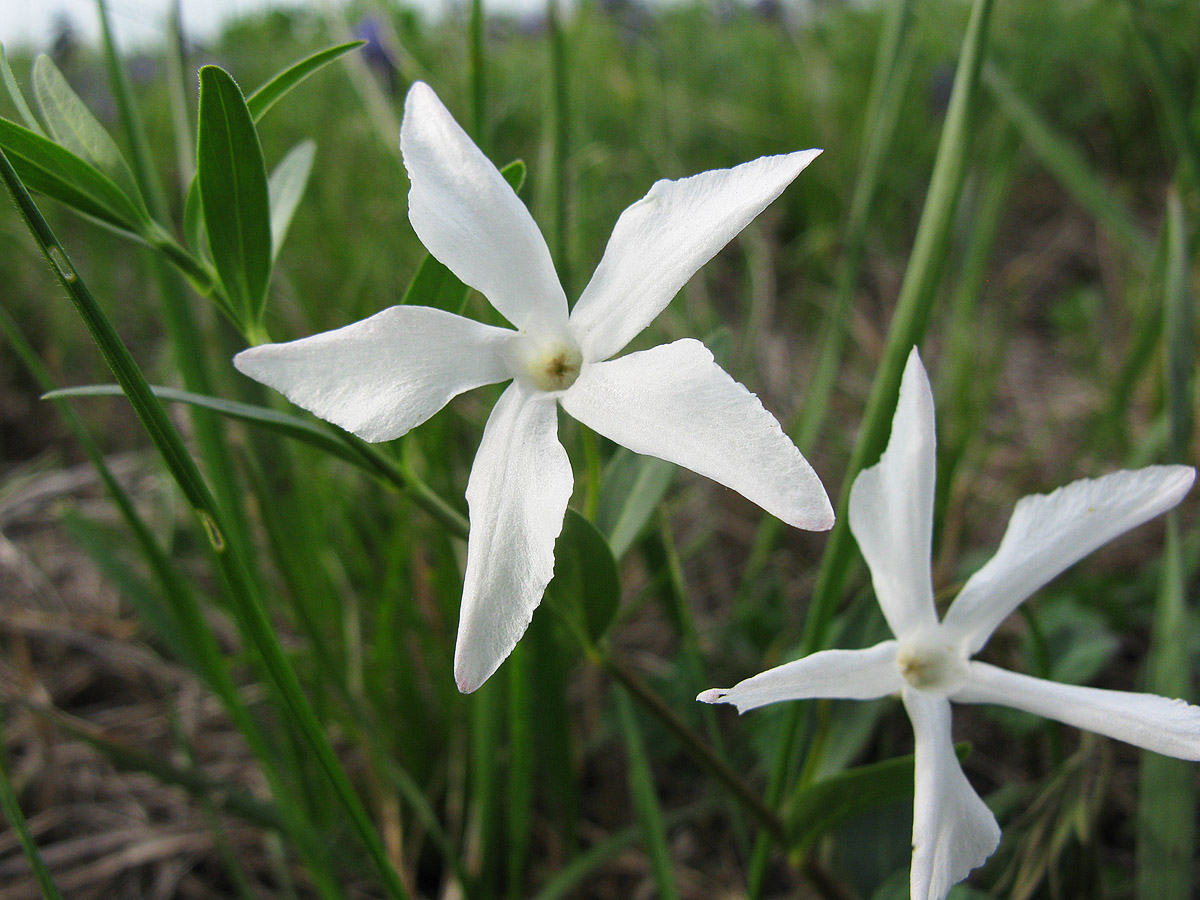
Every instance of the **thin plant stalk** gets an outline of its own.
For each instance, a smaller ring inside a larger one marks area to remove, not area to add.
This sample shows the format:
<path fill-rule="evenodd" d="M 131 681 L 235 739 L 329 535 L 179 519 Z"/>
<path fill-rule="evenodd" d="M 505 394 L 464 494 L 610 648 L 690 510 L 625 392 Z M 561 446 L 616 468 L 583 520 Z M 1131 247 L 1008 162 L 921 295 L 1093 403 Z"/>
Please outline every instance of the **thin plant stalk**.
<path fill-rule="evenodd" d="M 904 364 L 913 346 L 919 344 L 926 330 L 943 270 L 951 227 L 971 151 L 979 83 L 993 0 L 974 0 L 926 201 L 885 344 L 857 437 L 842 483 L 837 508 L 837 523 L 833 528 L 823 556 L 805 628 L 803 646 L 807 653 L 824 647 L 835 612 L 854 564 L 853 545 L 847 523 L 850 486 L 859 472 L 883 451 Z"/>
<path fill-rule="evenodd" d="M 1193 768 L 1185 761 L 1144 752 L 1142 756 L 1137 824 L 1137 895 L 1140 900 L 1184 900 L 1191 896 L 1195 829 L 1196 789 Z M 1195 369 L 1185 218 L 1178 192 L 1169 192 L 1165 227 L 1167 244 L 1163 325 L 1164 379 L 1168 425 L 1167 463 L 1187 463 L 1192 421 L 1193 375 Z M 1170 697 L 1191 697 L 1192 680 L 1187 638 L 1189 617 L 1179 511 L 1168 512 L 1165 550 L 1148 660 L 1147 690 Z"/>

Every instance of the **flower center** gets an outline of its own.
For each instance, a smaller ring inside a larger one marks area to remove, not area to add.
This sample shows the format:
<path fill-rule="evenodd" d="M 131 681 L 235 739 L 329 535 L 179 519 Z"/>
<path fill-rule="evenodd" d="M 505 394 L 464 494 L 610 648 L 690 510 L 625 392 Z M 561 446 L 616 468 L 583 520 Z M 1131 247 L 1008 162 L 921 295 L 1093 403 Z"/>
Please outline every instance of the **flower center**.
<path fill-rule="evenodd" d="M 968 673 L 966 660 L 956 647 L 937 643 L 936 640 L 912 640 L 903 642 L 897 654 L 896 663 L 903 678 L 916 689 L 949 694 L 962 684 Z"/>
<path fill-rule="evenodd" d="M 525 372 L 534 385 L 542 390 L 550 392 L 566 390 L 574 384 L 581 371 L 583 360 L 582 353 L 574 343 L 563 339 L 554 340 L 538 345 L 535 350 L 525 356 L 524 363 Z"/>

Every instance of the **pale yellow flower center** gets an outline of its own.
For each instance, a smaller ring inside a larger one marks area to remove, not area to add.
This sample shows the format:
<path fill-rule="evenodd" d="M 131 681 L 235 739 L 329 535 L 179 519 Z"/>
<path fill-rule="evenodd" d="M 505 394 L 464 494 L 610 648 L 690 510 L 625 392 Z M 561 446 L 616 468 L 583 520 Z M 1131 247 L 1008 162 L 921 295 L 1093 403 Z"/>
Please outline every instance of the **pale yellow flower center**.
<path fill-rule="evenodd" d="M 939 643 L 934 635 L 903 641 L 897 653 L 896 663 L 901 675 L 910 685 L 921 690 L 949 693 L 958 688 L 965 680 L 968 673 L 966 659 L 956 647 Z"/>
<path fill-rule="evenodd" d="M 580 374 L 583 362 L 582 353 L 574 343 L 563 339 L 556 339 L 539 345 L 525 356 L 524 365 L 526 373 L 534 385 L 542 390 L 551 392 L 566 390 L 574 384 Z"/>

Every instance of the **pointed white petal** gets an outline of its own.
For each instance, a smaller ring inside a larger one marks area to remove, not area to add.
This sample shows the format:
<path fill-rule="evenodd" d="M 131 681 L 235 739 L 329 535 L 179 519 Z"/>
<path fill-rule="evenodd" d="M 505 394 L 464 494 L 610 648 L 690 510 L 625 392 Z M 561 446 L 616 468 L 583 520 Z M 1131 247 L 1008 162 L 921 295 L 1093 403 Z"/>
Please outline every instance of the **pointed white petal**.
<path fill-rule="evenodd" d="M 553 575 L 555 542 L 561 530 L 573 482 L 568 456 L 557 438 L 557 407 L 552 397 L 525 389 L 519 382 L 505 390 L 490 416 L 470 474 L 467 491 L 470 519 L 466 572 L 454 664 L 456 682 L 463 693 L 474 691 L 494 673 L 523 634 Z"/>
<path fill-rule="evenodd" d="M 536 327 L 539 320 L 559 328 L 567 317 L 567 303 L 543 237 L 528 210 L 495 167 L 463 131 L 428 85 L 417 81 L 406 98 L 400 141 L 404 162 L 410 178 L 409 217 L 415 231 L 429 252 L 466 284 L 477 289 L 518 329 Z"/>
<path fill-rule="evenodd" d="M 984 862 L 998 846 L 1001 831 L 994 816 L 966 779 L 954 751 L 951 734 L 951 705 L 943 696 L 906 688 L 902 694 L 915 734 L 915 776 L 912 866 L 910 876 L 911 900 L 943 900 L 951 888 Z"/>
<path fill-rule="evenodd" d="M 931 549 L 935 479 L 936 445 L 933 398 L 928 379 L 915 347 L 908 358 L 900 389 L 889 443 L 878 464 L 861 472 L 852 486 L 848 512 L 849 526 L 867 562 L 881 608 L 894 634 L 900 638 L 918 629 L 936 627 L 931 577 Z"/>
<path fill-rule="evenodd" d="M 1017 504 L 997 553 L 968 581 L 946 614 L 944 625 L 968 639 L 968 656 L 982 647 L 996 627 L 1033 592 L 1080 559 L 1112 539 L 1175 506 L 1190 489 L 1196 473 L 1186 466 L 1154 466 L 1136 470 L 1122 470 L 1100 478 L 1076 481 L 1051 493 L 1023 497 Z"/>
<path fill-rule="evenodd" d="M 287 343 L 260 345 L 238 353 L 233 362 L 241 372 L 283 393 L 294 403 L 370 442 L 395 439 L 431 416 L 457 394 L 482 385 L 504 381 L 512 376 L 503 354 L 515 333 L 431 308 L 396 306 L 349 326 Z"/>
<path fill-rule="evenodd" d="M 716 365 L 710 352 L 698 341 L 685 339 L 613 360 L 587 365 L 575 384 L 560 397 L 564 410 L 596 431 L 631 450 L 677 463 L 735 490 L 787 523 L 813 531 L 831 528 L 834 514 L 820 481 L 778 423 L 755 396 Z"/>
<path fill-rule="evenodd" d="M 730 169 L 710 171 L 676 181 L 662 180 L 655 183 L 645 197 L 625 210 L 619 218 L 598 268 L 571 313 L 572 326 L 588 360 L 606 359 L 620 350 L 656 317 L 697 270 L 707 262 L 765 208 L 822 151 L 810 150 L 779 156 L 764 157 Z"/>
<path fill-rule="evenodd" d="M 1052 719 L 1166 755 L 1191 760 L 1200 760 L 1200 707 L 1152 694 L 1109 690 L 1058 683 L 1013 672 L 973 660 L 969 665 L 969 680 L 951 699 L 955 702 L 1000 704 Z"/>
<path fill-rule="evenodd" d="M 857 650 L 825 650 L 781 665 L 744 680 L 730 689 L 711 689 L 700 694 L 696 700 L 708 703 L 730 703 L 736 705 L 740 713 L 779 701 L 821 698 L 842 699 L 873 699 L 897 692 L 905 685 L 895 664 L 896 641 L 886 641 L 867 649 Z"/>

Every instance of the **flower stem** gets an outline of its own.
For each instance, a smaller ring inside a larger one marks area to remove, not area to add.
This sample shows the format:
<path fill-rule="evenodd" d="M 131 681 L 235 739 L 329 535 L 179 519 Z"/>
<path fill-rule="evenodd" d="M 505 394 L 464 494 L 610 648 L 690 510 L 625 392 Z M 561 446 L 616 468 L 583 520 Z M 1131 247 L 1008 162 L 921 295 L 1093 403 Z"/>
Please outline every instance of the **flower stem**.
<path fill-rule="evenodd" d="M 786 844 L 786 835 L 783 821 L 766 806 L 754 790 L 693 731 L 691 727 L 629 668 L 606 652 L 600 651 L 596 656 L 597 663 L 627 690 L 629 694 L 651 713 L 673 733 L 688 753 L 738 799 L 763 828 L 780 844 Z"/>

